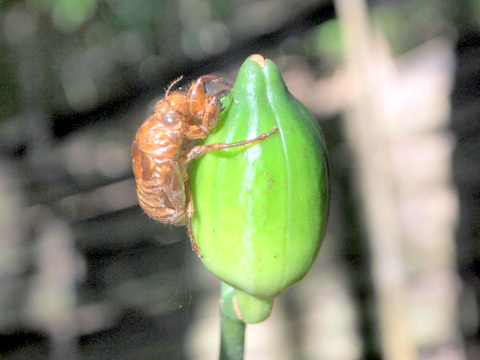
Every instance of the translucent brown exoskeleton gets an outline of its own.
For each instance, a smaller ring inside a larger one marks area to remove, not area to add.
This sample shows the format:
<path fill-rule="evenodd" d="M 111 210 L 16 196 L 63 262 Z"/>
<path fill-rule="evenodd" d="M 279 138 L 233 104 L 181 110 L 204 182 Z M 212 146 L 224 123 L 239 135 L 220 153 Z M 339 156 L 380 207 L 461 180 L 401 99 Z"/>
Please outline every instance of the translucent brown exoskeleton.
<path fill-rule="evenodd" d="M 165 224 L 188 225 L 188 231 L 194 250 L 198 253 L 190 224 L 194 209 L 190 194 L 187 168 L 190 161 L 201 156 L 207 152 L 259 142 L 277 132 L 277 128 L 251 139 L 229 144 L 219 143 L 194 146 L 196 140 L 203 139 L 215 128 L 221 108 L 220 99 L 226 95 L 233 86 L 221 78 L 213 75 L 204 75 L 195 80 L 186 92 L 172 91 L 173 87 L 181 78 L 172 82 L 166 91 L 165 98 L 157 102 L 154 108 L 154 113 L 145 120 L 136 133 L 132 146 L 132 159 L 138 199 L 141 208 L 152 218 Z M 225 88 L 212 94 L 208 93 L 205 85 L 210 82 L 222 84 Z"/>

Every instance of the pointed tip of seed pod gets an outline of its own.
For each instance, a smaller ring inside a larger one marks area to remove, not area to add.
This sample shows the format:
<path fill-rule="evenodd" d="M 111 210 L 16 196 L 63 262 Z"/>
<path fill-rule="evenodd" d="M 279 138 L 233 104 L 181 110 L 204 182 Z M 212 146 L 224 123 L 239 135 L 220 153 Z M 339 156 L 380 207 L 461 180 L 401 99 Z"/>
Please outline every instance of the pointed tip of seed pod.
<path fill-rule="evenodd" d="M 261 68 L 264 68 L 266 63 L 267 59 L 265 59 L 262 55 L 256 54 L 254 54 L 249 57 L 249 60 L 253 61 L 259 64 Z"/>

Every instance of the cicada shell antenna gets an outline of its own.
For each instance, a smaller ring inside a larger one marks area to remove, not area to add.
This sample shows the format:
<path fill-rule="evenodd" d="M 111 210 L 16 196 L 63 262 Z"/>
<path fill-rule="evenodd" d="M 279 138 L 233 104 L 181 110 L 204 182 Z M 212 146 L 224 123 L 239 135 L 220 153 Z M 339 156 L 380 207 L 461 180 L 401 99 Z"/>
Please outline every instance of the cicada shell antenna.
<path fill-rule="evenodd" d="M 183 75 L 181 76 L 180 76 L 171 82 L 167 89 L 166 88 L 165 97 L 168 97 L 169 94 L 174 85 L 175 85 L 183 79 Z"/>

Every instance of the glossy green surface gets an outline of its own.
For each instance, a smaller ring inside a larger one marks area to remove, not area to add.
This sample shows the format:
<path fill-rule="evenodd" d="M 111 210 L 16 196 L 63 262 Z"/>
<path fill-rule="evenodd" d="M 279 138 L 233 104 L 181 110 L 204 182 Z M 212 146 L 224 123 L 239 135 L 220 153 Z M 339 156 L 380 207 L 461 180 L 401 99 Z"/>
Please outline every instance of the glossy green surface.
<path fill-rule="evenodd" d="M 249 139 L 278 127 L 280 131 L 256 144 L 207 153 L 193 164 L 190 170 L 190 179 L 195 209 L 192 225 L 194 236 L 205 266 L 223 281 L 250 294 L 263 297 L 272 297 L 282 292 L 305 276 L 315 259 L 324 235 L 328 213 L 328 171 L 325 142 L 315 120 L 304 106 L 288 92 L 277 67 L 270 59 L 263 65 L 249 58 L 245 61 L 240 70 L 232 92 L 224 101 L 225 109 L 222 113 L 217 128 L 208 138 L 206 143 L 224 142 L 229 143 Z"/>
<path fill-rule="evenodd" d="M 255 296 L 233 287 L 223 282 L 221 284 L 221 311 L 223 315 L 235 320 L 240 320 L 248 324 L 253 324 L 261 322 L 265 320 L 269 317 L 273 307 L 273 297 L 259 297 Z"/>

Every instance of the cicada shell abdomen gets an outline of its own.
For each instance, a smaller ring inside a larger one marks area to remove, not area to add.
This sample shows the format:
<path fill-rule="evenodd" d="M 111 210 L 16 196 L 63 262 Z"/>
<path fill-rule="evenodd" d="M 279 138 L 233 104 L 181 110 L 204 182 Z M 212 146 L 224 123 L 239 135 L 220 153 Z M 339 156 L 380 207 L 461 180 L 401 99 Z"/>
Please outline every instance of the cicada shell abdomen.
<path fill-rule="evenodd" d="M 133 169 L 137 188 L 137 195 L 141 208 L 152 218 L 163 223 L 176 224 L 185 219 L 186 196 L 185 189 L 186 174 L 182 170 L 176 155 L 179 148 L 177 144 L 180 135 L 173 132 L 166 133 L 164 128 L 157 126 L 158 122 L 151 116 L 138 131 L 132 146 Z"/>

